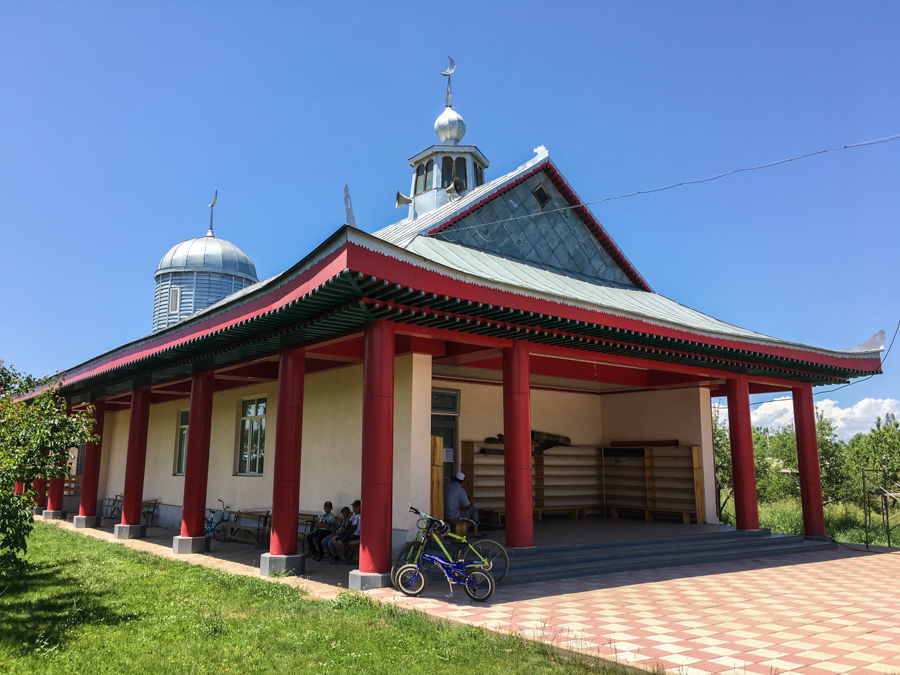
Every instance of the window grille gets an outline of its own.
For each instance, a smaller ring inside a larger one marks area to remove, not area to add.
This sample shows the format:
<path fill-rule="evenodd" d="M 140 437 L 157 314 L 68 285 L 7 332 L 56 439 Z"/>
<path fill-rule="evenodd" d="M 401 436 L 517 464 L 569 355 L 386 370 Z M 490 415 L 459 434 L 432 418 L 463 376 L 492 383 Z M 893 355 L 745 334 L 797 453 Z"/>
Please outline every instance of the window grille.
<path fill-rule="evenodd" d="M 425 168 L 423 164 L 419 164 L 416 170 L 416 180 L 415 195 L 417 195 L 424 191 L 425 187 Z"/>
<path fill-rule="evenodd" d="M 434 186 L 434 160 L 429 160 L 425 167 L 425 174 L 424 191 L 431 190 Z"/>
<path fill-rule="evenodd" d="M 455 168 L 454 177 L 460 179 L 462 183 L 464 189 L 466 189 L 467 184 L 466 167 L 466 161 L 464 157 L 460 157 L 455 160 Z"/>
<path fill-rule="evenodd" d="M 263 474 L 265 446 L 266 411 L 266 397 L 256 399 L 244 400 L 241 404 L 240 438 L 238 464 L 238 475 L 258 476 Z"/>
<path fill-rule="evenodd" d="M 178 438 L 177 443 L 174 475 L 185 475 L 186 463 L 187 442 L 189 421 L 189 411 L 181 411 L 179 414 Z"/>
<path fill-rule="evenodd" d="M 453 159 L 448 156 L 442 157 L 441 178 L 441 187 L 446 188 L 452 184 L 453 176 Z"/>

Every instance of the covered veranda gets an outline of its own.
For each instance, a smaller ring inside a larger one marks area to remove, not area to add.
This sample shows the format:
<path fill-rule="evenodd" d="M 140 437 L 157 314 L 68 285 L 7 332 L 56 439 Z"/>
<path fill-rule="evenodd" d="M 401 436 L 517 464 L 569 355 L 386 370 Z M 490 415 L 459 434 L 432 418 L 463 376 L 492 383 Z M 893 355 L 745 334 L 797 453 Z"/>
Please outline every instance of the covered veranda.
<path fill-rule="evenodd" d="M 758 530 L 749 400 L 750 393 L 791 392 L 795 407 L 805 534 L 825 535 L 811 386 L 839 382 L 880 369 L 878 356 L 843 355 L 665 325 L 645 317 L 611 312 L 601 307 L 521 290 L 422 262 L 420 257 L 346 226 L 294 268 L 160 333 L 122 347 L 69 371 L 63 391 L 75 409 L 93 404 L 101 437 L 106 411 L 129 409 L 122 515 L 115 535 L 122 538 L 142 536 L 141 518 L 151 406 L 188 397 L 190 411 L 180 533 L 175 540 L 176 551 L 204 552 L 209 542 L 203 534 L 209 472 L 214 393 L 256 382 L 278 382 L 271 504 L 271 550 L 260 561 L 264 572 L 297 566 L 305 382 L 309 375 L 354 365 L 362 368 L 360 498 L 365 505 L 356 586 L 379 585 L 390 568 L 394 536 L 406 507 L 396 499 L 420 496 L 395 492 L 395 359 L 410 355 L 426 362 L 492 368 L 501 373 L 506 546 L 528 548 L 540 543 L 533 521 L 532 376 L 601 382 L 623 391 L 690 389 L 728 397 L 738 530 Z M 101 443 L 86 447 L 83 492 L 76 526 L 96 526 Z M 50 481 L 48 511 L 61 502 L 61 481 Z"/>

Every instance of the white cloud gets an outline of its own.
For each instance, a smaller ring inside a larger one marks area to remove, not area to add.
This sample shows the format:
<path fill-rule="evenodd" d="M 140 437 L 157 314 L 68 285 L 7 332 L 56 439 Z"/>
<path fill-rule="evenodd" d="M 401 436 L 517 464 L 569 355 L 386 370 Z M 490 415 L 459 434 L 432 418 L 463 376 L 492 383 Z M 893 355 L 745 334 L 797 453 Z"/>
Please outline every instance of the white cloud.
<path fill-rule="evenodd" d="M 867 432 L 874 427 L 877 416 L 883 419 L 888 412 L 900 416 L 900 401 L 890 398 L 880 399 L 866 398 L 849 407 L 841 408 L 835 400 L 825 399 L 816 401 L 816 406 L 824 415 L 835 423 L 838 436 L 846 440 L 861 432 Z M 753 425 L 773 429 L 793 423 L 793 407 L 791 397 L 782 397 L 751 408 L 751 417 Z M 727 408 L 723 399 L 718 409 L 721 419 L 727 423 Z"/>

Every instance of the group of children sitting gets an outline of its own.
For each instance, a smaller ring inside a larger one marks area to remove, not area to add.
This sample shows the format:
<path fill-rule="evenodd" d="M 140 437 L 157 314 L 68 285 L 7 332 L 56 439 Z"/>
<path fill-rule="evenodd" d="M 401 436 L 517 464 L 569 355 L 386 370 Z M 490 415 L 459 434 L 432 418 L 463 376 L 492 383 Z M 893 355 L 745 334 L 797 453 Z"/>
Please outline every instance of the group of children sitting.
<path fill-rule="evenodd" d="M 324 511 L 317 521 L 314 531 L 306 536 L 309 551 L 312 559 L 321 562 L 327 555 L 332 565 L 342 561 L 346 564 L 351 564 L 353 557 L 353 552 L 349 545 L 352 541 L 359 541 L 360 535 L 361 501 L 355 500 L 352 504 L 352 509 L 346 506 L 341 509 L 340 518 L 332 513 L 333 505 L 329 500 L 324 503 Z"/>

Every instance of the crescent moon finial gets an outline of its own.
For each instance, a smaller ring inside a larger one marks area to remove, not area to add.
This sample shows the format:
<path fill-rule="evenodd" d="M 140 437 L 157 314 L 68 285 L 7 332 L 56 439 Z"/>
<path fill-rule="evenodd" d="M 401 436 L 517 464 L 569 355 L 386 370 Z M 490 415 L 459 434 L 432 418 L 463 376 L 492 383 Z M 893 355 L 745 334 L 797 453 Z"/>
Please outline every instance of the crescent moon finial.
<path fill-rule="evenodd" d="M 442 72 L 441 74 L 449 77 L 455 70 L 456 66 L 454 60 L 448 56 L 449 62 L 449 66 L 447 70 Z"/>
<path fill-rule="evenodd" d="M 452 57 L 448 56 L 449 62 L 449 66 L 447 70 L 440 73 L 448 78 L 447 93 L 445 103 L 445 107 L 452 107 L 451 80 L 450 75 L 455 71 L 456 65 Z"/>
<path fill-rule="evenodd" d="M 209 237 L 214 237 L 213 228 L 213 208 L 217 201 L 217 189 L 216 187 L 214 198 L 212 202 L 209 206 L 211 210 L 210 215 L 210 223 L 209 230 L 206 236 Z"/>

